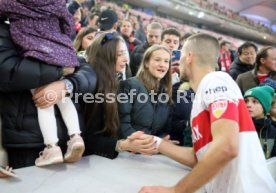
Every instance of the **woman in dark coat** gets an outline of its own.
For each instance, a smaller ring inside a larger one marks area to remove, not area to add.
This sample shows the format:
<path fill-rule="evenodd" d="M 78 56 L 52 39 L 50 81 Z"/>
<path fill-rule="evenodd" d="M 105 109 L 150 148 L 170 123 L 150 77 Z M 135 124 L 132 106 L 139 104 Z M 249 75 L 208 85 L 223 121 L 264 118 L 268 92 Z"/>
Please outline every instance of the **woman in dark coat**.
<path fill-rule="evenodd" d="M 34 103 L 30 89 L 44 86 L 44 93 L 50 90 L 54 90 L 58 94 L 56 99 L 61 100 L 61 94 L 65 87 L 64 82 L 59 80 L 63 74 L 63 68 L 57 66 L 49 65 L 36 59 L 26 58 L 19 55 L 18 51 L 11 38 L 9 31 L 9 25 L 5 24 L 4 21 L 0 21 L 0 94 L 0 112 L 2 120 L 2 128 L 3 146 L 7 149 L 9 165 L 15 168 L 25 167 L 34 165 L 35 159 L 44 146 L 41 132 L 39 127 L 36 107 Z M 76 72 L 66 77 L 73 84 L 73 93 L 85 93 L 95 91 L 96 76 L 93 70 L 82 61 L 80 67 L 76 68 Z M 66 151 L 66 143 L 68 139 L 67 130 L 59 112 L 56 108 L 55 113 L 57 121 L 59 144 L 63 151 Z M 75 104 L 79 117 L 80 128 L 84 132 L 84 123 L 83 118 L 80 114 L 80 108 L 78 104 Z M 57 100 L 55 101 L 48 105 L 53 105 Z"/>
<path fill-rule="evenodd" d="M 120 129 L 124 138 L 125 137 L 129 136 L 136 131 L 142 131 L 148 134 L 163 137 L 167 136 L 170 127 L 169 122 L 171 108 L 170 104 L 172 103 L 172 89 L 171 76 L 170 53 L 164 46 L 154 45 L 147 50 L 142 61 L 140 68 L 136 76 L 120 83 L 120 87 L 119 94 L 124 94 L 128 97 L 126 101 L 119 101 Z"/>
<path fill-rule="evenodd" d="M 102 33 L 97 35 L 90 46 L 87 50 L 87 60 L 92 66 L 96 73 L 98 78 L 96 91 L 93 97 L 93 100 L 87 101 L 83 105 L 83 112 L 84 112 L 87 130 L 84 134 L 85 150 L 85 155 L 97 154 L 98 155 L 113 159 L 117 157 L 119 152 L 124 151 L 138 152 L 147 154 L 147 152 L 151 152 L 155 148 L 154 141 L 151 136 L 145 135 L 138 133 L 137 138 L 141 137 L 143 140 L 138 140 L 122 139 L 120 138 L 118 109 L 116 100 L 119 82 L 122 78 L 122 75 L 125 70 L 126 66 L 129 61 L 128 51 L 125 42 L 121 36 L 116 33 Z M 147 143 L 147 146 L 142 145 Z"/>

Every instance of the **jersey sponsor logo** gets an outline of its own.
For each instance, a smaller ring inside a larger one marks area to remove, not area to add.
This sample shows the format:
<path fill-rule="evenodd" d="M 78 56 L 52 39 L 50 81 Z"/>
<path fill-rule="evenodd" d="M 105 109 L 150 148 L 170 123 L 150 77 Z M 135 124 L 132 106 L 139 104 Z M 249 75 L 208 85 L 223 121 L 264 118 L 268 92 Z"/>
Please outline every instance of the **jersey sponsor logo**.
<path fill-rule="evenodd" d="M 199 140 L 203 137 L 201 133 L 199 131 L 199 126 L 197 125 L 194 127 L 192 127 L 192 137 L 193 143 L 194 143 Z"/>
<path fill-rule="evenodd" d="M 206 90 L 205 91 L 206 94 L 214 94 L 219 92 L 223 92 L 221 93 L 228 91 L 228 88 L 225 86 L 219 86 L 215 88 L 210 88 Z"/>
<path fill-rule="evenodd" d="M 220 118 L 227 109 L 228 105 L 228 101 L 226 100 L 221 100 L 214 102 L 212 105 L 212 113 L 214 117 L 218 119 L 219 118 Z"/>
<path fill-rule="evenodd" d="M 206 110 L 204 110 L 196 116 L 194 117 L 192 117 L 192 127 L 191 129 L 192 133 L 193 145 L 195 152 L 196 152 L 210 142 L 212 139 L 210 125 L 210 112 Z"/>

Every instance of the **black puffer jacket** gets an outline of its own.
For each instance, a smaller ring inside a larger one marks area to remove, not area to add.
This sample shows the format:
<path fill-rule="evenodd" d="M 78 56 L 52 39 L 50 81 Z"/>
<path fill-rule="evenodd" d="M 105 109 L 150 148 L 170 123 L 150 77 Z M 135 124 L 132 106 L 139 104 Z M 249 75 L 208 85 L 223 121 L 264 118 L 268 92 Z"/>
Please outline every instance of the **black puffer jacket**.
<path fill-rule="evenodd" d="M 184 84 L 186 83 L 180 82 L 173 85 L 173 102 L 174 100 L 172 119 L 171 127 L 171 131 L 170 135 L 172 140 L 178 140 L 180 143 L 180 145 L 188 146 L 192 146 L 191 130 L 190 123 L 190 118 L 192 107 L 192 101 L 195 94 L 192 90 L 191 88 L 186 90 L 186 89 L 179 88 Z"/>
<path fill-rule="evenodd" d="M 245 64 L 240 61 L 238 57 L 237 57 L 231 65 L 229 72 L 228 72 L 231 77 L 235 80 L 237 79 L 238 75 L 239 75 L 248 71 L 253 70 L 255 65 L 251 65 Z"/>
<path fill-rule="evenodd" d="M 37 114 L 37 110 L 34 104 L 30 90 L 60 79 L 62 72 L 60 67 L 52 66 L 30 58 L 22 58 L 18 53 L 9 33 L 9 26 L 0 21 L 0 103 L 0 111 L 2 119 L 3 145 L 7 148 L 36 148 L 43 147 L 43 140 L 38 121 Z M 96 85 L 96 74 L 89 66 L 81 62 L 81 66 L 77 69 L 75 73 L 67 77 L 73 84 L 75 93 L 79 93 L 94 92 Z M 55 110 L 58 129 L 58 138 L 59 136 L 61 146 L 67 143 L 66 142 L 68 137 L 66 128 L 58 110 Z M 84 129 L 83 118 L 79 115 L 80 125 L 82 130 Z M 79 105 L 76 103 L 76 107 L 79 113 Z"/>
<path fill-rule="evenodd" d="M 261 145 L 265 155 L 266 159 L 270 158 L 271 157 L 275 157 L 276 155 L 276 129 L 272 123 L 271 119 L 270 118 L 267 118 L 263 119 L 257 119 L 259 120 L 253 119 L 253 121 L 257 132 L 260 139 Z"/>
<path fill-rule="evenodd" d="M 146 50 L 150 47 L 148 43 L 146 41 L 145 43 L 135 46 L 134 50 L 132 52 L 130 58 L 131 56 L 130 61 L 130 69 L 131 67 L 132 76 L 135 76 L 137 73 L 142 60 L 144 54 Z"/>
<path fill-rule="evenodd" d="M 121 34 L 123 38 L 124 39 L 128 49 L 129 53 L 130 54 L 131 54 L 135 46 L 136 46 L 140 44 L 142 44 L 142 42 L 140 40 L 136 39 L 135 38 L 134 42 L 130 43 L 129 41 L 129 37 L 125 36 Z M 130 47 L 134 46 L 133 48 Z"/>
<path fill-rule="evenodd" d="M 126 102 L 125 100 L 118 104 L 119 113 L 120 119 L 120 131 L 124 138 L 130 135 L 136 131 L 143 131 L 147 134 L 149 134 L 157 136 L 162 137 L 166 136 L 169 132 L 170 128 L 171 108 L 168 103 L 161 103 L 157 99 L 158 96 L 154 97 L 154 102 L 158 101 L 157 103 L 152 103 L 151 98 L 148 91 L 142 83 L 135 77 L 120 82 L 120 88 L 119 93 L 123 93 L 129 97 Z M 130 94 L 132 89 L 135 94 L 132 101 Z M 163 102 L 165 97 L 160 97 Z M 148 96 L 148 100 L 145 100 L 145 96 Z M 159 94 L 163 93 L 161 90 Z M 139 99 L 140 98 L 140 103 Z"/>

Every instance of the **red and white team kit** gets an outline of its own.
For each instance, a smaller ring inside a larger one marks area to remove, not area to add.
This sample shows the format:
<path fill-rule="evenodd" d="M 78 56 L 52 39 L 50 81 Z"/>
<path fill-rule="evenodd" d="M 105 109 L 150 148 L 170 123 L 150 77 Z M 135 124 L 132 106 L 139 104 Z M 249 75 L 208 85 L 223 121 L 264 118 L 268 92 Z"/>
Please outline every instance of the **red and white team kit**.
<path fill-rule="evenodd" d="M 221 72 L 211 72 L 204 77 L 200 83 L 193 103 L 193 107 L 191 115 L 192 131 L 192 137 L 197 158 L 199 161 L 208 150 L 208 148 L 212 143 L 211 124 L 218 119 L 227 119 L 235 121 L 239 124 L 239 155 L 229 163 L 215 178 L 205 185 L 205 190 L 209 193 L 269 193 L 276 192 L 276 185 L 272 177 L 267 168 L 265 158 L 253 123 L 242 96 L 239 88 L 232 78 L 227 73 Z"/>

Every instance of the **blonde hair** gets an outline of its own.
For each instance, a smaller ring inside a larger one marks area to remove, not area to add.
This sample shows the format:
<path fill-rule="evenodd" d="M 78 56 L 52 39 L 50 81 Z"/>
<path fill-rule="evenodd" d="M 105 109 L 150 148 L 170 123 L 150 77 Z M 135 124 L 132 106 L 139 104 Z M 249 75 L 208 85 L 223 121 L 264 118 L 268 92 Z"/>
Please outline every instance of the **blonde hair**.
<path fill-rule="evenodd" d="M 169 103 L 172 104 L 172 85 L 171 66 L 171 59 L 169 63 L 169 68 L 167 72 L 163 78 L 160 81 L 151 74 L 149 70 L 146 66 L 149 62 L 154 52 L 159 50 L 163 50 L 167 52 L 171 55 L 169 50 L 164 46 L 160 45 L 154 45 L 147 49 L 145 53 L 138 71 L 136 76 L 138 80 L 140 80 L 144 85 L 147 89 L 148 91 L 152 91 L 158 92 L 161 85 L 164 89 L 164 91 L 169 97 Z"/>
<path fill-rule="evenodd" d="M 85 27 L 87 28 L 82 28 L 78 34 L 77 35 L 73 43 L 74 49 L 75 47 L 76 52 L 83 51 L 84 49 L 82 47 L 82 41 L 83 39 L 86 35 L 97 31 L 95 28 L 91 27 Z"/>

